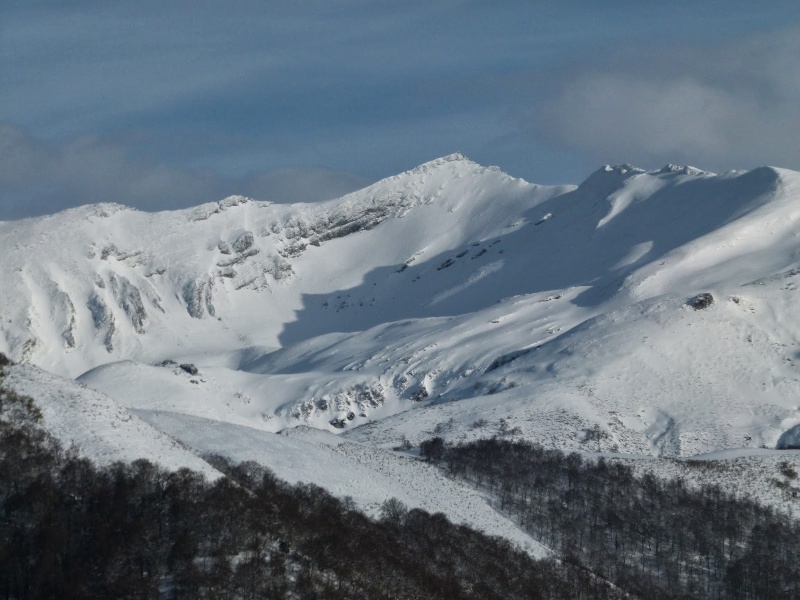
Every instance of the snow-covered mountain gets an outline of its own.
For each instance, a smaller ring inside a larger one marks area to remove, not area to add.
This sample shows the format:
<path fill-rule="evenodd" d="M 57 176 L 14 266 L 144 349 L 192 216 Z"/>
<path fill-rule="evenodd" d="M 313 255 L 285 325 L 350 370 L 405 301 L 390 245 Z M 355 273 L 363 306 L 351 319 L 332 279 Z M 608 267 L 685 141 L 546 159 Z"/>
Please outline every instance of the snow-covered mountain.
<path fill-rule="evenodd" d="M 0 351 L 100 390 L 153 426 L 187 432 L 175 422 L 202 419 L 269 432 L 306 424 L 370 444 L 395 445 L 404 436 L 413 442 L 436 433 L 456 439 L 498 434 L 519 435 L 556 447 L 613 450 L 634 454 L 691 455 L 731 448 L 794 444 L 800 430 L 800 325 L 796 286 L 800 275 L 800 173 L 770 168 L 716 174 L 674 165 L 650 173 L 627 165 L 601 168 L 579 186 L 539 187 L 455 155 L 433 161 L 344 197 L 320 204 L 278 205 L 236 197 L 182 211 L 146 214 L 113 204 L 87 206 L 42 218 L 0 223 Z M 700 294 L 710 294 L 712 304 L 690 302 Z M 591 442 L 586 442 L 585 430 L 599 427 Z"/>

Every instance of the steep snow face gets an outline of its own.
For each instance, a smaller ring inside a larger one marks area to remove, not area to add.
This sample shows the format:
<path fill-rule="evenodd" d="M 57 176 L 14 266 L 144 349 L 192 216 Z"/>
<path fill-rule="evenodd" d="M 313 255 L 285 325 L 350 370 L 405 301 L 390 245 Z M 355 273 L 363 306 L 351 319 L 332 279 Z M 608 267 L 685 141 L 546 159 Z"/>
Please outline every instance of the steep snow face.
<path fill-rule="evenodd" d="M 732 447 L 774 446 L 785 432 L 800 423 L 796 281 L 800 273 L 800 173 L 770 168 L 717 174 L 671 165 L 652 173 L 626 165 L 601 168 L 578 187 L 538 187 L 453 154 L 334 201 L 313 205 L 277 206 L 236 197 L 186 211 L 146 214 L 111 205 L 87 207 L 40 219 L 0 224 L 0 235 L 10 258 L 2 264 L 2 350 L 52 370 L 75 376 L 137 411 L 167 411 L 270 431 L 305 424 L 386 446 L 435 434 L 459 438 L 497 434 L 525 436 L 555 447 L 685 456 Z M 180 361 L 198 365 L 195 375 L 179 367 Z M 688 302 L 706 292 L 713 302 Z M 601 432 L 587 438 L 585 431 L 597 425 Z"/>

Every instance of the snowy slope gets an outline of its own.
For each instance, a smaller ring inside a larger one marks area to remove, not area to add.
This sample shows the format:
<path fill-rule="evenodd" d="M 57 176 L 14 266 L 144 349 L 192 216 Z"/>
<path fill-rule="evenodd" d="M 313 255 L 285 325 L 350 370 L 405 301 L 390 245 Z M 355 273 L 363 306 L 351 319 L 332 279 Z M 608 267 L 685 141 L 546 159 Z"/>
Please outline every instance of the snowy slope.
<path fill-rule="evenodd" d="M 64 378 L 50 374 L 32 365 L 15 365 L 4 369 L 3 387 L 34 398 L 42 413 L 42 424 L 66 446 L 76 448 L 79 453 L 101 465 L 144 458 L 170 469 L 187 467 L 214 479 L 221 475 L 200 457 L 210 453 L 224 456 L 234 461 L 255 460 L 269 467 L 277 476 L 291 483 L 308 482 L 323 486 L 338 496 L 349 496 L 368 513 L 378 515 L 381 504 L 390 497 L 398 498 L 410 507 L 418 507 L 433 512 L 442 511 L 455 523 L 467 523 L 491 535 L 502 535 L 538 558 L 549 552 L 510 520 L 493 509 L 481 494 L 462 483 L 449 480 L 439 469 L 411 457 L 350 442 L 329 433 L 301 428 L 276 435 L 241 426 L 168 412 L 126 410 L 105 395 Z"/>
<path fill-rule="evenodd" d="M 85 207 L 44 218 L 0 224 L 0 242 L 8 258 L 0 267 L 2 311 L 0 351 L 74 377 L 134 410 L 177 413 L 272 432 L 306 424 L 371 444 L 392 446 L 405 434 L 412 442 L 437 433 L 455 439 L 497 434 L 520 435 L 561 449 L 604 449 L 639 454 L 688 456 L 728 448 L 774 446 L 800 423 L 796 286 L 800 271 L 800 173 L 766 167 L 717 175 L 684 166 L 648 172 L 626 165 L 602 168 L 577 187 L 550 188 L 532 185 L 453 154 L 339 199 L 320 204 L 281 206 L 235 198 L 185 211 L 145 214 L 113 205 Z M 712 293 L 715 303 L 703 310 L 692 309 L 687 300 L 700 293 Z M 598 425 L 604 434 L 600 442 L 583 442 L 585 429 Z M 195 363 L 200 373 L 192 376 L 177 365 Z"/>
<path fill-rule="evenodd" d="M 129 462 L 143 458 L 170 469 L 186 467 L 202 473 L 212 480 L 220 476 L 219 472 L 173 439 L 155 429 L 105 395 L 62 377 L 55 376 L 31 365 L 15 365 L 4 368 L 3 387 L 33 398 L 42 415 L 42 425 L 67 447 L 75 447 L 80 454 L 100 465 L 107 465 L 117 461 Z"/>
<path fill-rule="evenodd" d="M 507 215 L 517 215 L 559 193 L 561 189 L 536 187 L 453 154 L 334 201 L 310 205 L 277 205 L 235 197 L 187 210 L 162 213 L 141 213 L 115 204 L 87 206 L 43 218 L 0 223 L 0 242 L 5 259 L 0 266 L 2 321 L 0 348 L 15 360 L 28 360 L 55 372 L 76 376 L 95 366 L 124 358 L 149 362 L 187 351 L 235 351 L 247 345 L 278 346 L 331 331 L 356 331 L 369 324 L 428 313 L 424 306 L 409 306 L 407 300 L 414 295 L 409 276 L 393 277 L 405 263 L 428 262 L 467 242 L 492 238 L 508 229 Z M 451 301 L 436 309 L 442 314 L 461 308 Z M 369 288 L 359 295 L 339 293 L 356 287 Z"/>
<path fill-rule="evenodd" d="M 421 508 L 430 512 L 444 512 L 453 523 L 466 523 L 491 535 L 500 535 L 513 541 L 533 555 L 539 557 L 547 555 L 549 551 L 529 536 L 510 519 L 494 510 L 481 494 L 465 484 L 449 479 L 437 468 L 415 458 L 347 441 L 340 436 L 301 427 L 275 435 L 249 428 L 175 413 L 148 411 L 136 411 L 141 418 L 201 454 L 210 453 L 224 456 L 236 462 L 254 460 L 269 467 L 278 477 L 291 483 L 304 482 L 323 486 L 338 497 L 349 496 L 369 514 L 378 516 L 381 503 L 394 496 L 409 507 Z"/>

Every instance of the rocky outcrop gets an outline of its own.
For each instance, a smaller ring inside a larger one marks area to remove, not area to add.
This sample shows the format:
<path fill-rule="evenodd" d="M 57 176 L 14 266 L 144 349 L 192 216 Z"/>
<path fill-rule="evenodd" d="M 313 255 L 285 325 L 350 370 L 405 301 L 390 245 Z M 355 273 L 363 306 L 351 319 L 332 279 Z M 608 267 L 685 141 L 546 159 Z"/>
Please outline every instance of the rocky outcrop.
<path fill-rule="evenodd" d="M 714 302 L 713 296 L 709 293 L 701 293 L 691 298 L 687 303 L 695 310 L 701 310 L 709 308 Z"/>
<path fill-rule="evenodd" d="M 58 329 L 64 344 L 64 349 L 68 352 L 76 348 L 76 315 L 74 305 L 69 295 L 63 290 L 58 285 L 55 281 L 51 280 L 44 286 L 52 299 L 49 312 L 49 321 L 55 325 Z"/>
<path fill-rule="evenodd" d="M 106 349 L 109 353 L 113 351 L 113 337 L 115 332 L 116 326 L 114 317 L 108 306 L 105 303 L 97 294 L 92 294 L 87 302 L 87 306 L 92 316 L 94 326 Z"/>
<path fill-rule="evenodd" d="M 191 281 L 184 286 L 182 292 L 182 297 L 186 305 L 187 311 L 191 317 L 200 319 L 206 315 L 215 316 L 215 309 L 213 303 L 213 279 L 207 276 L 203 278 Z"/>
<path fill-rule="evenodd" d="M 329 424 L 338 429 L 344 428 L 358 417 L 366 418 L 369 413 L 385 403 L 386 397 L 383 386 L 379 383 L 369 384 L 365 382 L 357 384 L 347 389 L 330 394 L 326 394 L 319 398 L 307 400 L 293 405 L 290 410 L 293 418 L 308 422 L 320 416 L 327 415 Z"/>
<path fill-rule="evenodd" d="M 486 374 L 500 368 L 536 350 L 536 347 L 534 347 L 510 352 L 500 356 L 493 361 L 486 369 Z"/>
<path fill-rule="evenodd" d="M 784 432 L 777 441 L 776 449 L 793 450 L 800 449 L 800 424 L 798 424 Z"/>
<path fill-rule="evenodd" d="M 147 315 L 139 289 L 126 278 L 120 275 L 112 274 L 109 279 L 109 286 L 113 296 L 118 305 L 127 316 L 137 333 L 141 334 L 145 332 L 144 326 L 147 319 Z"/>
<path fill-rule="evenodd" d="M 68 321 L 61 334 L 67 350 L 73 350 L 76 346 L 76 342 L 74 333 L 76 324 L 75 311 L 74 306 L 70 298 L 66 293 L 62 292 L 61 298 Z"/>
<path fill-rule="evenodd" d="M 195 365 L 191 363 L 184 363 L 179 365 L 179 368 L 190 375 L 198 375 L 199 371 Z"/>
<path fill-rule="evenodd" d="M 230 246 L 233 251 L 237 253 L 242 253 L 248 250 L 254 245 L 255 239 L 253 233 L 249 231 L 245 231 L 236 237 L 235 239 L 231 241 Z"/>

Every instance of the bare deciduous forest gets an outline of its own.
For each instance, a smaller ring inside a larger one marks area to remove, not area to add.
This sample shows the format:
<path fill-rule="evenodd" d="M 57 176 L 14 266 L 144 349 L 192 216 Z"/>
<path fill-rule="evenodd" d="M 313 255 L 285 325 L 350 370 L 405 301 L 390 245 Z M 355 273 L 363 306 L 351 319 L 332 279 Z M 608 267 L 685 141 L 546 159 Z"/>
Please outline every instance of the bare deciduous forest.
<path fill-rule="evenodd" d="M 498 509 L 512 516 L 535 537 L 556 551 L 565 562 L 594 572 L 637 597 L 652 599 L 698 598 L 787 600 L 800 597 L 800 523 L 750 500 L 728 496 L 715 486 L 690 487 L 681 480 L 663 480 L 649 474 L 637 478 L 629 466 L 606 460 L 589 461 L 576 454 L 567 455 L 526 442 L 488 439 L 448 447 L 440 437 L 422 442 L 422 453 L 453 475 L 487 491 Z"/>

